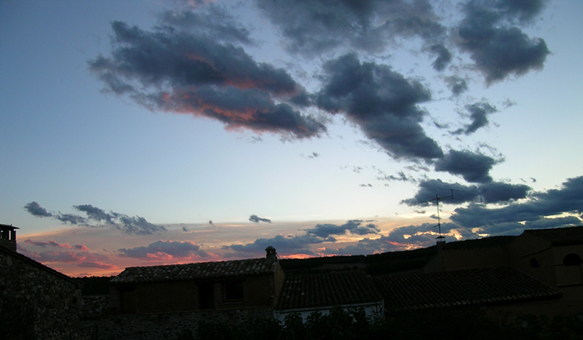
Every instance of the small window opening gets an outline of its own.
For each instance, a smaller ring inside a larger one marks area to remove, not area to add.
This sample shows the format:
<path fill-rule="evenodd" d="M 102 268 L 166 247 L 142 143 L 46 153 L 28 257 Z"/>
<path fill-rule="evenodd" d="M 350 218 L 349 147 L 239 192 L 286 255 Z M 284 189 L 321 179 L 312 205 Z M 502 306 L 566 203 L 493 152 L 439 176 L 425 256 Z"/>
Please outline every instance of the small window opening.
<path fill-rule="evenodd" d="M 530 266 L 533 268 L 539 268 L 540 266 L 539 261 L 535 258 L 531 258 L 530 261 Z"/>
<path fill-rule="evenodd" d="M 575 266 L 579 265 L 583 262 L 581 258 L 581 257 L 575 254 L 569 254 L 564 258 L 563 263 L 566 266 Z"/>

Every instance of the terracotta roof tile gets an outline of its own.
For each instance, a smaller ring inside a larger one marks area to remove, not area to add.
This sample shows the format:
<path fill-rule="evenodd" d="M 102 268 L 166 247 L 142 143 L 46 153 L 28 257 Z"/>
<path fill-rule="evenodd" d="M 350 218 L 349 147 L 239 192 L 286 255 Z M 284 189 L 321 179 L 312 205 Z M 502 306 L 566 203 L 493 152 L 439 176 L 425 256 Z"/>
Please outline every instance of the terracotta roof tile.
<path fill-rule="evenodd" d="M 300 275 L 287 277 L 282 289 L 276 309 L 281 310 L 330 306 L 382 301 L 382 297 L 372 283 L 370 279 L 361 271 L 344 272 L 304 275 Z"/>
<path fill-rule="evenodd" d="M 419 274 L 406 274 L 374 278 L 376 286 L 384 297 L 386 311 L 391 311 L 423 309 L 475 305 L 483 305 L 530 300 L 547 299 L 560 297 L 560 293 L 554 289 L 510 267 L 501 267 L 497 268 L 490 268 Z"/>
<path fill-rule="evenodd" d="M 121 273 L 110 281 L 112 284 L 172 281 L 213 278 L 247 276 L 267 274 L 275 273 L 276 262 L 271 262 L 264 258 L 252 259 L 216 262 L 194 263 L 188 264 L 168 265 L 137 267 L 131 267 L 127 268 Z"/>

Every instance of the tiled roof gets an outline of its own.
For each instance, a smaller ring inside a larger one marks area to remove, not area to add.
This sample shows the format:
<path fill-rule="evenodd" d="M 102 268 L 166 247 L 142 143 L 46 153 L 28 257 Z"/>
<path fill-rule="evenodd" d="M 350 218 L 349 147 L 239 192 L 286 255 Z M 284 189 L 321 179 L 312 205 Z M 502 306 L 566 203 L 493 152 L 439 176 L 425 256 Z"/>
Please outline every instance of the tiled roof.
<path fill-rule="evenodd" d="M 276 309 L 281 310 L 331 306 L 353 304 L 382 301 L 382 297 L 372 283 L 370 279 L 361 271 L 350 271 L 344 272 L 304 275 L 300 275 L 287 277 L 280 295 Z"/>
<path fill-rule="evenodd" d="M 274 273 L 278 262 L 269 261 L 265 258 L 257 258 L 259 259 L 236 260 L 230 261 L 169 265 L 138 267 L 131 267 L 127 268 L 121 273 L 109 282 L 114 284 L 125 283 L 132 283 L 155 282 L 215 278 L 248 276 Z"/>
<path fill-rule="evenodd" d="M 583 244 L 583 226 L 579 226 L 577 227 L 571 227 L 548 229 L 534 229 L 526 230 L 523 232 L 545 239 L 549 241 L 554 245 Z"/>
<path fill-rule="evenodd" d="M 478 305 L 499 304 L 522 301 L 556 298 L 561 295 L 558 291 L 510 267 L 501 267 L 497 268 L 490 268 L 419 274 L 408 274 L 373 278 L 377 287 L 383 296 L 386 310 L 391 311 L 410 310 Z"/>

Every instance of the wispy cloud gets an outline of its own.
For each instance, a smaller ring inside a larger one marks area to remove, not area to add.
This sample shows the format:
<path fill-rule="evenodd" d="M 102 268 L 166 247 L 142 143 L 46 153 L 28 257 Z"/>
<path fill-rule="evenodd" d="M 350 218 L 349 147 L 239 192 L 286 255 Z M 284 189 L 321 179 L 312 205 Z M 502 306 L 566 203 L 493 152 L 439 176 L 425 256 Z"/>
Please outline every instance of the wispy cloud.
<path fill-rule="evenodd" d="M 90 205 L 82 205 L 72 206 L 77 210 L 83 212 L 87 216 L 75 215 L 77 214 L 50 213 L 45 209 L 40 206 L 37 202 L 34 201 L 26 204 L 24 208 L 33 215 L 39 217 L 51 217 L 60 221 L 66 224 L 88 227 L 106 227 L 118 230 L 126 234 L 147 235 L 165 232 L 166 228 L 160 225 L 156 225 L 148 222 L 145 218 L 137 216 L 131 217 L 124 214 L 113 212 L 106 213 L 104 210 Z"/>

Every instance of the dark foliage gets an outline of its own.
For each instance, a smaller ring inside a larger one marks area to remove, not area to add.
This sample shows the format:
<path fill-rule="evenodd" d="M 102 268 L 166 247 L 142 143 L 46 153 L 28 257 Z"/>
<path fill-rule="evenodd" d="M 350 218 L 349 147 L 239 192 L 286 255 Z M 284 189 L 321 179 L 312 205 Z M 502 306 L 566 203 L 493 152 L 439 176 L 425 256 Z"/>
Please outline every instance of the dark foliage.
<path fill-rule="evenodd" d="M 109 294 L 109 281 L 115 276 L 93 276 L 89 277 L 78 278 L 83 284 L 81 292 L 83 296 L 92 295 L 104 295 Z"/>
<path fill-rule="evenodd" d="M 349 339 L 434 340 L 459 339 L 484 340 L 496 339 L 501 340 L 530 340 L 579 339 L 583 331 L 583 322 L 575 317 L 557 317 L 552 320 L 531 316 L 509 319 L 500 318 L 494 319 L 485 317 L 484 311 L 477 309 L 444 310 L 424 312 L 403 313 L 386 318 L 368 318 L 362 309 L 354 309 L 346 312 L 340 308 L 334 308 L 326 315 L 316 310 L 303 321 L 299 314 L 289 314 L 282 323 L 274 319 L 251 319 L 238 324 L 227 321 L 204 321 L 199 323 L 195 333 L 187 333 L 178 340 L 201 339 L 268 340 L 314 340 Z"/>

